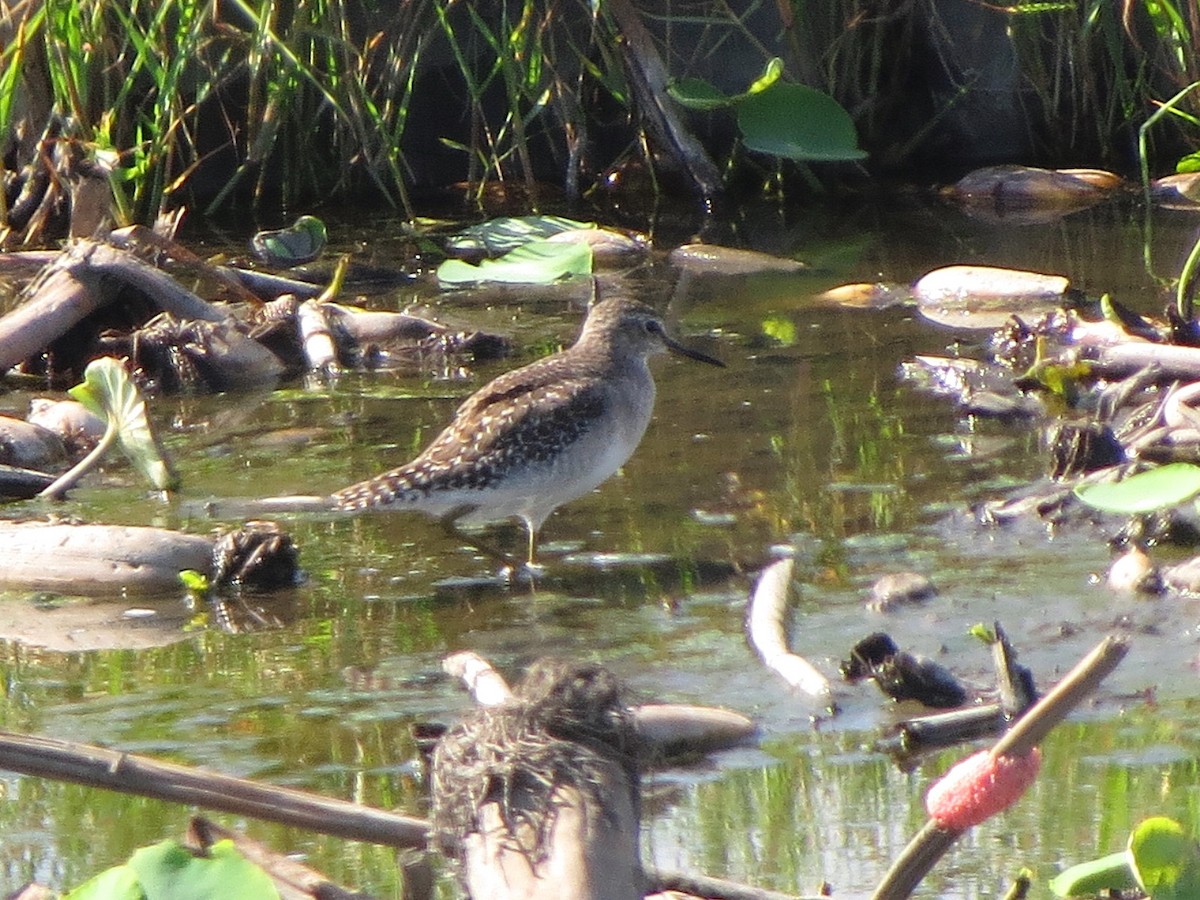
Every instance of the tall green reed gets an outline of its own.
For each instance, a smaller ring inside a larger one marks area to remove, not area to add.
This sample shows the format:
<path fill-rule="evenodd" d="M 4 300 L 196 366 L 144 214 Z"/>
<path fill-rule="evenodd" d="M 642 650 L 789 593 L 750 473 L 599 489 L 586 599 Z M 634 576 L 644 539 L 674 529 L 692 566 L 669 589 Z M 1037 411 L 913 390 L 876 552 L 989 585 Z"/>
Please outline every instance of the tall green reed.
<path fill-rule="evenodd" d="M 29 107 L 20 95 L 44 91 L 52 99 L 48 116 L 61 124 L 61 134 L 95 152 L 116 151 L 123 164 L 114 174 L 114 191 L 122 218 L 150 221 L 164 208 L 187 197 L 197 177 L 213 174 L 226 180 L 207 208 L 212 211 L 248 197 L 257 202 L 269 194 L 284 203 L 336 193 L 366 180 L 386 201 L 410 211 L 401 144 L 418 59 L 431 31 L 424 23 L 426 2 L 399 4 L 383 28 L 358 34 L 351 24 L 365 20 L 359 9 L 347 10 L 344 0 L 301 0 L 291 5 L 259 0 L 196 3 L 191 0 L 47 0 L 41 5 L 26 4 L 0 59 L 0 136 L 16 126 L 42 131 L 47 122 L 17 121 Z M 222 174 L 215 163 L 231 156 L 237 161 Z"/>

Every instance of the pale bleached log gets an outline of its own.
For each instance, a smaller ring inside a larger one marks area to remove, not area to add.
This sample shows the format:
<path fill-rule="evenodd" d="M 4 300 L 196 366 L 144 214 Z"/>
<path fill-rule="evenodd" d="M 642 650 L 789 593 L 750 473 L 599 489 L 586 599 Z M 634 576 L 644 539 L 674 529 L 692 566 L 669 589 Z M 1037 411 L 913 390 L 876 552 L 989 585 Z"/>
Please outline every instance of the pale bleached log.
<path fill-rule="evenodd" d="M 359 343 L 380 343 L 405 340 L 418 341 L 437 335 L 448 335 L 452 329 L 431 320 L 403 313 L 380 310 L 371 310 L 330 302 L 320 303 L 320 308 L 326 315 L 329 321 Z"/>
<path fill-rule="evenodd" d="M 789 591 L 794 562 L 790 557 L 778 561 L 764 570 L 752 594 L 746 618 L 746 628 L 749 641 L 764 663 L 776 672 L 790 685 L 817 699 L 827 708 L 833 708 L 832 688 L 827 678 L 806 659 L 792 652 L 789 647 L 786 631 Z"/>
<path fill-rule="evenodd" d="M 509 701 L 513 698 L 512 690 L 504 679 L 488 660 L 471 651 L 460 651 L 445 658 L 442 664 L 443 672 L 462 681 L 477 703 L 483 706 L 495 706 Z"/>
<path fill-rule="evenodd" d="M 538 836 L 526 820 L 520 817 L 521 798 L 515 798 L 516 814 L 509 819 L 517 824 L 515 831 L 508 829 L 499 802 L 485 803 L 478 812 L 477 831 L 464 838 L 463 857 L 464 879 L 473 900 L 641 900 L 645 893 L 645 882 L 640 863 L 638 843 L 639 823 L 633 788 L 619 765 L 608 763 L 596 794 L 604 798 L 603 808 L 575 788 L 558 786 L 552 791 L 553 820 L 539 854 Z"/>
<path fill-rule="evenodd" d="M 337 350 L 324 309 L 324 305 L 308 299 L 298 307 L 297 320 L 307 363 L 310 370 L 333 372 L 338 368 Z"/>
<path fill-rule="evenodd" d="M 1177 380 L 1192 381 L 1200 380 L 1200 348 L 1132 341 L 1113 345 L 1085 347 L 1084 357 L 1096 374 L 1110 378 L 1123 378 L 1137 373 L 1150 366 L 1154 366 L 1159 374 L 1159 381 Z"/>
<path fill-rule="evenodd" d="M 634 730 L 639 741 L 639 756 L 653 760 L 656 756 L 685 750 L 691 752 L 708 752 L 740 745 L 754 737 L 758 730 L 752 719 L 740 713 L 726 709 L 685 704 L 643 704 L 630 709 Z"/>
<path fill-rule="evenodd" d="M 155 593 L 179 588 L 178 572 L 191 568 L 210 575 L 214 542 L 211 538 L 158 528 L 112 525 L 74 525 L 37 522 L 5 522 L 0 525 L 0 588 L 55 591 L 73 594 L 104 593 Z"/>

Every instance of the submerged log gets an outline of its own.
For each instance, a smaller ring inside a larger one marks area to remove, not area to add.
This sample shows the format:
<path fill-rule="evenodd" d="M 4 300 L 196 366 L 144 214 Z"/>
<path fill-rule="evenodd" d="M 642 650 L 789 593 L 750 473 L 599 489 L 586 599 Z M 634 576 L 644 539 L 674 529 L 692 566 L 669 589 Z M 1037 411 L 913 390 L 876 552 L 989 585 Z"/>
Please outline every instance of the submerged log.
<path fill-rule="evenodd" d="M 73 594 L 126 592 L 152 593 L 175 589 L 179 586 L 178 573 L 186 568 L 211 573 L 214 543 L 211 538 L 151 527 L 53 524 L 42 522 L 0 523 L 0 558 L 6 562 L 0 569 L 0 588 L 55 591 Z"/>
<path fill-rule="evenodd" d="M 1130 341 L 1106 346 L 1088 346 L 1084 348 L 1084 357 L 1096 374 L 1109 378 L 1124 378 L 1140 372 L 1148 366 L 1154 366 L 1158 382 L 1163 382 L 1175 380 L 1194 381 L 1200 380 L 1200 348 Z"/>
<path fill-rule="evenodd" d="M 153 594 L 179 589 L 181 570 L 197 570 L 213 581 L 252 582 L 262 588 L 294 582 L 297 554 L 288 537 L 271 523 L 253 522 L 219 537 L 193 535 L 156 527 L 91 524 L 76 525 L 31 521 L 23 522 L 0 522 L 0 589 L 42 590 L 76 594 Z"/>

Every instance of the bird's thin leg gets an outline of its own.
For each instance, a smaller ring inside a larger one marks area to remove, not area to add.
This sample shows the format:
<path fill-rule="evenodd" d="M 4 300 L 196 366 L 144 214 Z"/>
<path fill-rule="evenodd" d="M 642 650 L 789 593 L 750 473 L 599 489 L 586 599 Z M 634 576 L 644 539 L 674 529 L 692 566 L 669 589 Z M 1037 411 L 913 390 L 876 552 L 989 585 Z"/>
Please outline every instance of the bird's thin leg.
<path fill-rule="evenodd" d="M 511 556 L 495 545 L 463 530 L 458 523 L 461 518 L 479 508 L 475 505 L 465 504 L 451 510 L 437 520 L 448 535 L 467 544 L 482 554 L 498 562 L 510 571 L 516 571 L 522 567 L 520 561 Z"/>
<path fill-rule="evenodd" d="M 526 517 L 522 517 L 526 530 L 528 538 L 528 549 L 527 560 L 525 568 L 526 572 L 532 577 L 536 577 L 544 572 L 544 567 L 535 562 L 535 553 L 537 530 L 537 525 Z"/>

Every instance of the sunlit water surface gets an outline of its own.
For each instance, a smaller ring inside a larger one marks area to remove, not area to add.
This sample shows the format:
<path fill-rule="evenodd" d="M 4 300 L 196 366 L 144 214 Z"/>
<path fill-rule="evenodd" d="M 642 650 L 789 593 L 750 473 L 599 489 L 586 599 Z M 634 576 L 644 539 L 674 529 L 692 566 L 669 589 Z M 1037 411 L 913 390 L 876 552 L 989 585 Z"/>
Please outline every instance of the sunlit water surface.
<path fill-rule="evenodd" d="M 471 702 L 439 669 L 447 652 L 474 649 L 513 676 L 543 653 L 607 663 L 644 698 L 718 704 L 746 712 L 762 724 L 762 744 L 647 777 L 644 856 L 660 865 L 801 893 L 828 881 L 838 897 L 865 897 L 923 819 L 923 791 L 961 752 L 934 754 L 906 773 L 874 745 L 890 724 L 920 710 L 892 707 L 869 683 L 844 687 L 841 714 L 829 718 L 759 665 L 741 630 L 754 573 L 785 547 L 798 555 L 793 645 L 831 675 L 856 639 L 883 629 L 909 650 L 934 656 L 977 687 L 990 683 L 990 655 L 965 629 L 999 620 L 1042 685 L 1049 684 L 1110 630 L 1130 637 L 1132 652 L 1097 700 L 1051 736 L 1040 781 L 1015 809 L 966 835 L 920 889 L 923 897 L 998 897 L 1022 866 L 1035 871 L 1034 897 L 1061 865 L 1122 847 L 1131 825 L 1147 815 L 1172 814 L 1200 833 L 1195 602 L 1116 596 L 1095 581 L 1109 560 L 1102 532 L 1049 531 L 1036 521 L 993 530 L 975 526 L 967 507 L 1041 476 L 1046 464 L 1040 428 L 964 420 L 948 403 L 899 380 L 899 364 L 917 354 L 971 353 L 979 335 L 953 333 L 921 321 L 911 309 L 849 310 L 813 302 L 829 286 L 862 280 L 907 283 L 936 266 L 974 261 L 1065 274 L 1093 297 L 1107 291 L 1135 308 L 1158 313 L 1200 218 L 1161 212 L 1150 229 L 1139 211 L 1117 204 L 1044 225 L 986 224 L 939 205 L 918 202 L 746 213 L 724 238 L 810 263 L 802 275 L 684 276 L 663 261 L 628 278 L 628 290 L 668 311 L 677 330 L 728 364 L 723 371 L 675 359 L 657 359 L 658 412 L 640 449 L 617 478 L 552 516 L 541 535 L 547 575 L 535 590 L 478 584 L 494 568 L 420 516 L 392 515 L 333 521 L 303 516 L 282 520 L 300 547 L 307 583 L 264 604 L 280 627 L 231 635 L 185 610 L 179 595 L 114 602 L 113 616 L 134 605 L 157 614 L 137 621 L 144 648 L 61 652 L 10 642 L 3 646 L 2 727 L 116 747 L 421 815 L 427 811 L 410 726 L 428 720 L 448 723 Z M 219 524 L 197 512 L 208 499 L 326 491 L 398 464 L 431 438 L 465 394 L 499 372 L 574 335 L 587 287 L 443 294 L 425 285 L 370 298 L 378 308 L 417 308 L 453 325 L 504 332 L 522 349 L 517 359 L 420 378 L 364 373 L 254 396 L 156 399 L 153 409 L 184 478 L 178 501 L 149 500 L 129 472 L 115 464 L 57 511 L 94 521 L 160 525 L 205 532 Z M 0 891 L 34 879 L 65 889 L 149 842 L 183 832 L 190 809 L 11 775 L 0 781 Z M 400 897 L 400 875 L 391 851 L 217 815 L 373 896 Z M 377 263 L 395 263 L 404 246 L 398 222 L 343 222 L 328 216 L 335 248 Z M 877 576 L 906 569 L 930 575 L 940 594 L 922 605 L 886 615 L 868 610 L 864 597 Z M 672 219 L 653 234 L 661 250 L 691 238 L 701 223 Z M 346 668 L 373 669 L 378 687 L 365 691 L 346 679 Z M 23 414 L 27 393 L 0 395 L 2 409 Z M 58 598 L 12 596 L 5 603 L 45 606 Z M 223 248 L 207 234 L 192 238 L 201 252 Z"/>

